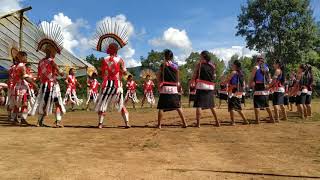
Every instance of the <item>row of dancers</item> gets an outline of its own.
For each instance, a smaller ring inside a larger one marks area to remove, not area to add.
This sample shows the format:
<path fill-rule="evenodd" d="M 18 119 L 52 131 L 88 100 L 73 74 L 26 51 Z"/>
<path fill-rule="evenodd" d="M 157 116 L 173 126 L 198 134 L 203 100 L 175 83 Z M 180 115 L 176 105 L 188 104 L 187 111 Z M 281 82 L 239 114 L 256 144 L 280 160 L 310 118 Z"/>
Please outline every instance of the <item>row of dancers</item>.
<path fill-rule="evenodd" d="M 33 116 L 38 114 L 37 126 L 44 126 L 45 117 L 54 112 L 56 118 L 55 127 L 62 127 L 62 115 L 66 113 L 65 103 L 70 100 L 74 104 L 78 104 L 78 99 L 74 97 L 76 86 L 82 86 L 75 80 L 74 69 L 70 70 L 66 80 L 68 84 L 66 96 L 62 98 L 59 84 L 57 80 L 58 76 L 64 76 L 64 72 L 59 68 L 54 59 L 62 50 L 62 36 L 59 32 L 60 26 L 48 22 L 48 25 L 41 24 L 39 29 L 37 50 L 45 53 L 45 57 L 39 61 L 37 76 L 40 86 L 38 87 L 36 81 L 27 70 L 27 53 L 21 50 L 12 55 L 16 63 L 10 69 L 8 110 L 9 118 L 20 124 L 27 124 L 28 113 Z M 121 32 L 125 31 L 125 25 L 123 31 L 119 31 L 119 26 L 112 20 L 108 20 L 100 24 L 109 28 L 98 28 L 95 49 L 109 55 L 101 61 L 101 74 L 96 74 L 89 79 L 88 84 L 90 88 L 88 100 L 94 101 L 94 109 L 98 115 L 98 128 L 102 128 L 108 108 L 115 107 L 121 114 L 126 127 L 130 129 L 129 113 L 125 105 L 122 77 L 127 74 L 125 62 L 118 54 L 119 50 L 127 44 L 128 38 Z M 263 57 L 259 56 L 251 74 L 250 85 L 254 90 L 253 100 L 256 124 L 260 124 L 260 109 L 267 109 L 270 124 L 279 122 L 281 117 L 286 121 L 287 115 L 284 105 L 285 89 L 284 85 L 285 79 L 285 70 L 280 61 L 275 61 L 273 65 L 274 73 L 271 77 L 270 70 Z M 183 128 L 188 127 L 181 105 L 181 96 L 182 90 L 179 78 L 179 65 L 173 61 L 173 52 L 167 48 L 163 53 L 164 57 L 157 74 L 158 90 L 160 95 L 157 106 L 158 112 L 158 128 L 161 128 L 161 122 L 163 118 L 163 113 L 169 111 L 177 111 L 181 119 Z M 209 51 L 202 51 L 189 85 L 195 89 L 194 106 L 196 113 L 197 127 L 200 127 L 201 110 L 210 109 L 215 120 L 215 125 L 220 127 L 220 120 L 216 112 L 214 98 L 216 65 L 212 62 Z M 244 75 L 241 68 L 241 62 L 237 60 L 232 65 L 232 70 L 226 77 L 224 81 L 228 84 L 227 94 L 228 98 L 228 110 L 230 114 L 231 125 L 235 125 L 235 112 L 240 115 L 244 124 L 250 124 L 242 110 L 241 101 L 244 90 Z M 305 118 L 311 115 L 311 98 L 313 79 L 311 65 L 300 65 L 297 71 L 296 79 L 292 88 L 288 94 L 295 99 L 300 117 Z M 30 86 L 35 90 L 37 95 L 30 104 L 31 92 Z M 269 104 L 269 91 L 273 92 L 272 100 L 274 115 Z M 135 92 L 130 90 L 127 99 L 136 99 Z M 101 76 L 103 81 L 100 87 L 94 76 Z M 135 84 L 129 85 L 128 89 L 137 85 Z"/>
<path fill-rule="evenodd" d="M 289 74 L 287 74 L 283 85 L 285 90 L 284 97 L 284 104 L 287 108 L 289 111 L 293 111 L 293 107 L 295 106 L 296 102 L 296 96 L 292 94 L 289 97 L 289 91 L 290 93 L 293 89 L 295 84 L 296 78 L 296 72 L 292 72 Z M 216 91 L 216 95 L 219 100 L 218 106 L 218 110 L 221 106 L 223 101 L 227 103 L 228 99 L 228 82 L 224 81 L 222 81 L 219 85 L 219 90 Z M 248 98 L 252 98 L 254 93 L 253 89 L 249 87 L 249 85 L 245 83 L 244 87 L 245 86 L 241 102 L 245 107 L 246 103 L 246 99 Z M 190 102 L 194 101 L 194 96 L 196 91 L 195 88 L 190 87 L 189 94 L 189 105 L 190 107 Z M 273 97 L 272 98 L 273 92 L 269 90 L 269 101 L 272 101 Z M 311 104 L 311 96 L 308 96 L 307 101 L 306 99 L 306 104 Z M 312 74 L 312 69 L 310 69 L 311 71 L 311 76 Z M 223 79 L 223 77 L 220 78 Z"/>

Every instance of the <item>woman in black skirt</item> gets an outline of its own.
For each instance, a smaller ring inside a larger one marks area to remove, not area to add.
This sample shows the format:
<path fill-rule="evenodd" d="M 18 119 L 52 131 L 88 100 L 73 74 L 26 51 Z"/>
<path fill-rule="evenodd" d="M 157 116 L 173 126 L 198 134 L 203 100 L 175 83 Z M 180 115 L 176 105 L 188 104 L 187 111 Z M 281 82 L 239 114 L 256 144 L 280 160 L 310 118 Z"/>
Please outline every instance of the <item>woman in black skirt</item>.
<path fill-rule="evenodd" d="M 285 80 L 284 86 L 285 90 L 284 99 L 284 106 L 286 106 L 288 110 L 290 109 L 289 104 L 289 94 L 288 96 L 289 88 L 289 83 L 288 78 L 289 80 L 289 76 L 288 74 Z"/>
<path fill-rule="evenodd" d="M 293 106 L 295 105 L 296 101 L 296 96 L 290 93 L 290 91 L 291 93 L 293 89 L 296 81 L 296 76 L 295 72 L 294 72 L 290 74 L 290 78 L 288 82 L 289 88 L 288 92 L 289 100 L 289 110 L 292 111 L 293 111 Z"/>
<path fill-rule="evenodd" d="M 219 102 L 218 109 L 220 109 L 222 102 L 223 101 L 227 102 L 228 98 L 228 93 L 227 91 L 228 87 L 228 83 L 224 82 L 221 82 L 220 85 L 220 90 L 217 92 L 219 92 L 218 94 L 219 98 Z"/>
<path fill-rule="evenodd" d="M 285 89 L 284 84 L 285 80 L 284 69 L 283 65 L 277 60 L 273 65 L 275 71 L 270 87 L 274 93 L 273 92 L 272 100 L 274 109 L 275 117 L 276 122 L 280 122 L 280 108 L 282 112 L 284 120 L 287 120 L 287 115 L 286 110 L 284 104 L 284 99 Z"/>
<path fill-rule="evenodd" d="M 256 123 L 259 124 L 260 122 L 260 109 L 266 109 L 268 113 L 270 118 L 270 122 L 274 122 L 273 116 L 271 110 L 269 106 L 269 98 L 268 100 L 269 94 L 269 89 L 268 91 L 267 86 L 269 79 L 269 70 L 268 66 L 264 62 L 264 58 L 262 57 L 258 57 L 257 60 L 256 65 L 252 71 L 251 80 L 251 87 L 254 87 L 254 95 L 253 99 L 254 103 L 254 108 Z"/>
<path fill-rule="evenodd" d="M 157 109 L 159 109 L 158 114 L 158 128 L 161 128 L 161 121 L 163 116 L 163 112 L 166 111 L 170 111 L 175 110 L 178 112 L 183 124 L 182 127 L 185 128 L 187 127 L 187 124 L 181 108 L 181 100 L 179 92 L 181 92 L 181 87 L 179 81 L 179 71 L 178 66 L 175 62 L 171 61 L 173 60 L 173 55 L 172 51 L 167 49 L 164 52 L 165 59 L 163 64 L 160 66 L 160 70 L 158 74 L 159 90 L 160 95 L 158 103 Z"/>
<path fill-rule="evenodd" d="M 230 114 L 231 121 L 231 125 L 235 125 L 234 113 L 235 111 L 239 113 L 243 120 L 243 124 L 249 124 L 249 123 L 246 118 L 242 111 L 241 103 L 243 95 L 244 85 L 244 76 L 242 71 L 241 70 L 241 63 L 237 60 L 233 63 L 232 67 L 232 71 L 230 75 L 228 76 L 227 80 L 229 85 L 228 92 L 228 110 Z"/>
<path fill-rule="evenodd" d="M 192 106 L 190 106 L 191 102 L 194 102 L 195 100 L 196 92 L 195 85 L 193 85 L 191 79 L 188 80 L 189 90 L 189 104 L 188 104 L 190 109 L 190 107 Z"/>
<path fill-rule="evenodd" d="M 308 90 L 308 92 L 306 96 L 306 103 L 305 101 L 307 112 L 307 116 L 310 117 L 312 116 L 311 104 L 312 96 L 313 85 L 314 79 L 312 71 L 312 66 L 308 64 L 306 66 L 306 79 L 307 83 L 306 83 Z"/>
<path fill-rule="evenodd" d="M 306 65 L 301 64 L 298 69 L 297 72 L 297 79 L 291 93 L 292 95 L 296 95 L 296 104 L 299 115 L 302 119 L 306 118 L 307 116 L 306 99 L 308 91 L 308 85 L 306 73 L 307 67 Z"/>
<path fill-rule="evenodd" d="M 215 65 L 211 62 L 211 58 L 209 52 L 207 51 L 203 51 L 202 53 L 201 51 L 200 61 L 196 67 L 196 70 L 194 71 L 193 80 L 195 82 L 196 88 L 196 98 L 194 104 L 195 109 L 196 107 L 196 113 L 197 127 L 200 127 L 201 109 L 210 109 L 214 117 L 216 122 L 216 126 L 220 126 L 220 123 L 217 117 L 215 109 L 214 100 L 214 89 L 215 69 L 216 69 Z"/>

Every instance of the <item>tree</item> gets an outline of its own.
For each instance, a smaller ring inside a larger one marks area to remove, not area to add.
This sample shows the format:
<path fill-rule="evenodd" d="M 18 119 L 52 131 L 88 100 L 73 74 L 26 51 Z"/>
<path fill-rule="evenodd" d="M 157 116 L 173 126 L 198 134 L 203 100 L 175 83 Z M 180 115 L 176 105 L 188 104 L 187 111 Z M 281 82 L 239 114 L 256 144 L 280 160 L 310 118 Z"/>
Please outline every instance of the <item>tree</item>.
<path fill-rule="evenodd" d="M 142 68 L 149 68 L 156 71 L 158 70 L 164 58 L 164 56 L 163 52 L 160 52 L 152 50 L 148 53 L 148 55 L 146 59 L 142 56 L 140 58 L 142 66 Z"/>
<path fill-rule="evenodd" d="M 320 21 L 318 22 L 317 23 L 317 39 L 315 45 L 316 43 L 315 47 L 316 45 L 316 50 L 320 56 Z"/>
<path fill-rule="evenodd" d="M 265 52 L 268 58 L 274 59 L 278 59 L 285 63 L 294 63 L 304 61 L 304 55 L 311 50 L 314 49 L 314 42 L 316 39 L 316 28 L 314 20 L 312 16 L 312 11 L 310 8 L 310 0 L 248 0 L 247 5 L 241 7 L 241 13 L 238 17 L 237 31 L 236 35 L 245 37 L 247 42 L 247 47 L 261 52 Z"/>

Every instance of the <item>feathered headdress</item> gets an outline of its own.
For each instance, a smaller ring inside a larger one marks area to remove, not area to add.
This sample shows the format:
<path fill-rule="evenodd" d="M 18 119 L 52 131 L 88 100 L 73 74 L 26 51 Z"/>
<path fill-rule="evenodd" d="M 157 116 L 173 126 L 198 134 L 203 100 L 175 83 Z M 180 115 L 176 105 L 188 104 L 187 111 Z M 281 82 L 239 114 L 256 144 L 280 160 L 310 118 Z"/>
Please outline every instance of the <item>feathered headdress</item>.
<path fill-rule="evenodd" d="M 15 59 L 19 52 L 18 48 L 14 46 L 13 46 L 9 48 L 9 55 L 10 55 L 12 60 L 16 60 Z"/>
<path fill-rule="evenodd" d="M 113 18 L 110 18 L 105 20 L 98 24 L 95 37 L 94 38 L 93 45 L 95 50 L 102 52 L 106 52 L 109 46 L 109 45 L 114 43 L 117 44 L 117 45 L 119 49 L 124 47 L 128 43 L 129 35 L 129 28 L 127 23 L 120 22 Z"/>
<path fill-rule="evenodd" d="M 140 77 L 145 79 L 149 74 L 150 78 L 151 79 L 156 79 L 156 75 L 155 72 L 154 72 L 150 69 L 144 69 L 146 70 L 142 70 L 140 74 Z"/>
<path fill-rule="evenodd" d="M 36 40 L 38 44 L 37 47 L 37 51 L 39 51 L 46 52 L 47 50 L 52 51 L 54 51 L 60 54 L 62 49 L 63 49 L 63 38 L 62 31 L 61 27 L 57 24 L 52 22 L 51 23 L 44 21 L 40 23 L 37 29 L 37 33 Z"/>

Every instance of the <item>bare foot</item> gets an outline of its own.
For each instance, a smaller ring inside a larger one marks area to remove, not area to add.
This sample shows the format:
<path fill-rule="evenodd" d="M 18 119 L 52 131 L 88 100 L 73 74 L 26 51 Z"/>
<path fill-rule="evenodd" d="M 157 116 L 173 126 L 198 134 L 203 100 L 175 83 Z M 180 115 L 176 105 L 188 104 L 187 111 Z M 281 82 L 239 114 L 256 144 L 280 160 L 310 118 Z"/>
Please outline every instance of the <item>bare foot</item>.
<path fill-rule="evenodd" d="M 64 127 L 60 122 L 56 122 L 55 127 L 58 128 L 63 128 Z"/>
<path fill-rule="evenodd" d="M 20 125 L 28 125 L 26 126 L 30 125 L 25 119 L 21 119 Z"/>
<path fill-rule="evenodd" d="M 101 129 L 103 128 L 103 124 L 101 123 L 99 123 L 98 128 Z"/>
<path fill-rule="evenodd" d="M 250 124 L 249 121 L 245 120 L 243 123 L 243 125 L 249 125 Z"/>
<path fill-rule="evenodd" d="M 276 123 L 276 121 L 272 119 L 273 120 L 268 120 L 265 122 L 270 123 Z"/>

